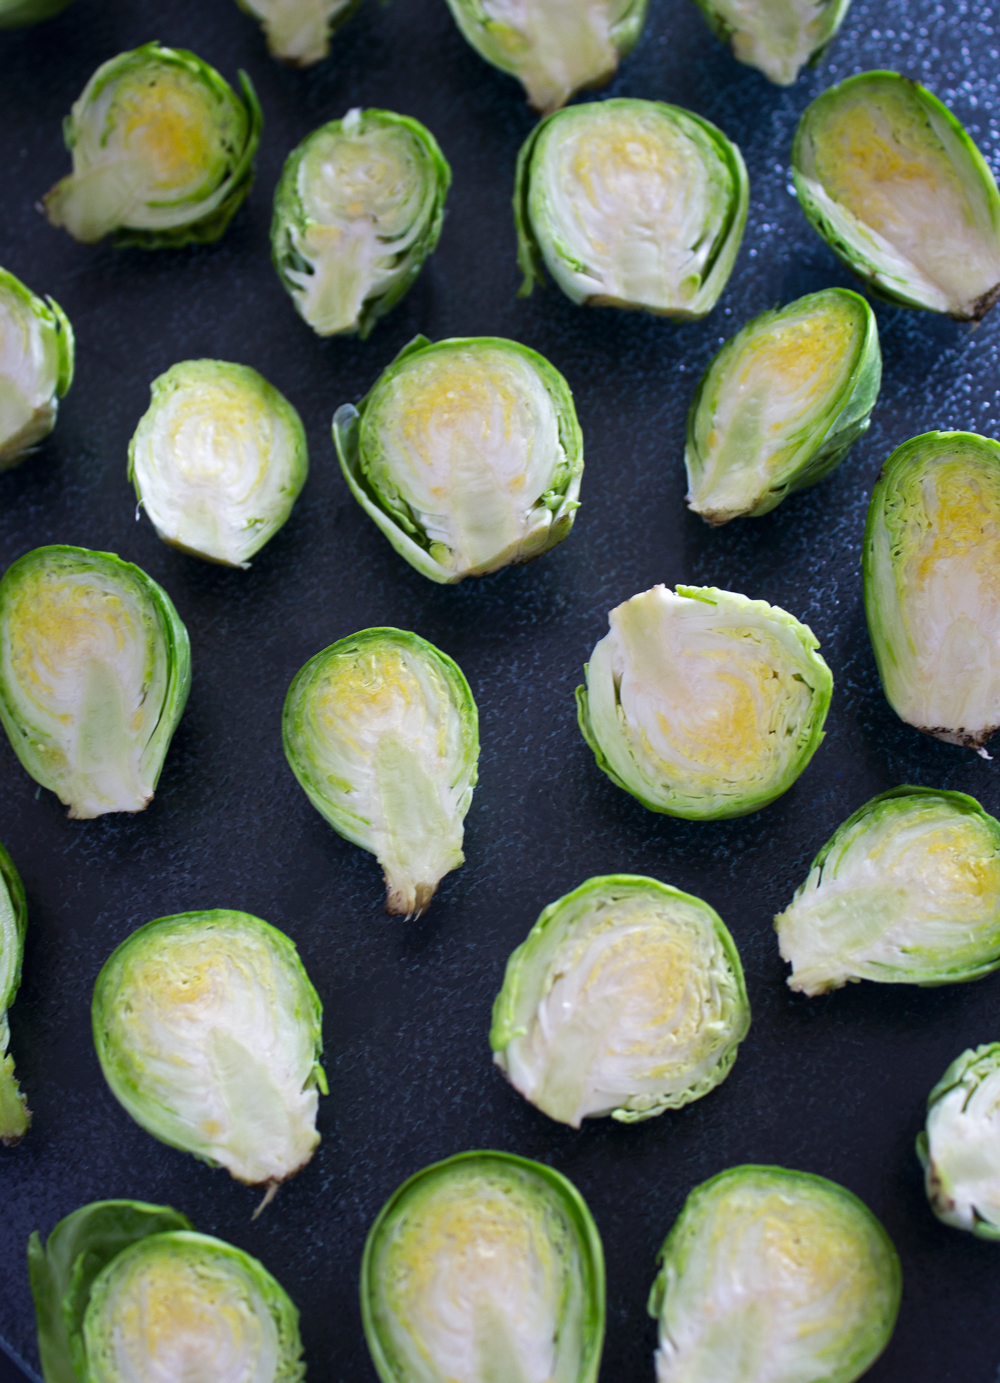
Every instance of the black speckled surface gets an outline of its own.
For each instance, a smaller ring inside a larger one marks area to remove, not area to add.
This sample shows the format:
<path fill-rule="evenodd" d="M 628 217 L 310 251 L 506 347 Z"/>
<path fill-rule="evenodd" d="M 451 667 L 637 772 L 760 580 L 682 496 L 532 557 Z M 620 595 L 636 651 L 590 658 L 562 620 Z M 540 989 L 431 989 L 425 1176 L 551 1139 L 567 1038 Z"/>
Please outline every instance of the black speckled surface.
<path fill-rule="evenodd" d="M 298 1301 L 312 1383 L 372 1383 L 355 1293 L 364 1233 L 386 1196 L 414 1169 L 459 1150 L 487 1145 L 546 1160 L 573 1178 L 591 1205 L 607 1247 L 609 1296 L 603 1383 L 651 1379 L 655 1329 L 644 1313 L 656 1252 L 691 1185 L 735 1162 L 776 1162 L 831 1176 L 861 1195 L 883 1220 L 902 1254 L 906 1291 L 895 1339 L 869 1375 L 874 1383 L 995 1383 L 1000 1365 L 1000 1249 L 938 1225 L 926 1207 L 913 1146 L 928 1089 L 963 1047 L 1000 1037 L 1000 977 L 937 991 L 862 985 L 811 1001 L 788 992 L 770 924 L 834 827 L 872 794 L 905 781 L 970 791 L 997 814 L 1000 765 L 920 736 L 897 721 L 882 697 L 864 626 L 858 558 L 868 491 L 890 448 L 927 428 L 969 428 L 995 436 L 1000 416 L 999 309 L 978 329 L 878 305 L 886 374 L 871 430 L 832 479 L 764 517 L 711 531 L 684 509 L 683 424 L 696 378 L 722 340 L 757 311 L 850 278 L 806 224 L 787 185 L 794 123 L 813 93 L 850 72 L 890 65 L 925 80 L 966 123 L 995 168 L 1000 160 L 995 11 L 985 4 L 858 0 L 821 69 L 784 92 L 730 59 L 685 0 L 654 0 L 645 35 L 608 92 L 676 101 L 719 123 L 743 148 L 752 181 L 749 225 L 729 287 L 709 320 L 692 326 L 574 307 L 553 288 L 520 302 L 510 201 L 516 151 L 533 123 L 516 84 L 484 64 L 461 39 L 442 0 L 368 1 L 322 66 L 300 74 L 273 64 L 252 21 L 227 0 L 78 0 L 56 21 L 0 38 L 0 263 L 64 306 L 78 333 L 78 374 L 54 435 L 22 468 L 0 477 L 0 566 L 42 542 L 76 543 L 119 552 L 164 584 L 191 631 L 194 690 L 147 813 L 72 823 L 0 742 L 0 832 L 25 880 L 31 913 L 23 986 L 11 1014 L 12 1048 L 36 1121 L 23 1145 L 0 1153 L 0 1337 L 31 1366 L 37 1363 L 23 1243 L 83 1202 L 122 1195 L 166 1202 L 262 1259 Z M 218 906 L 248 909 L 292 935 L 324 1002 L 330 1097 L 321 1103 L 322 1145 L 312 1162 L 254 1224 L 255 1193 L 143 1134 L 104 1088 L 89 1036 L 89 996 L 100 964 L 135 926 L 165 913 Z M 642 871 L 706 897 L 729 923 L 745 962 L 755 1024 L 727 1083 L 700 1103 L 633 1128 L 593 1121 L 578 1133 L 551 1123 L 510 1089 L 492 1066 L 485 1036 L 506 958 L 547 903 L 595 872 Z M 452 588 L 434 587 L 400 560 L 351 499 L 335 462 L 328 426 L 336 405 L 357 398 L 415 332 L 509 335 L 544 352 L 571 382 L 587 444 L 581 509 L 571 538 L 538 563 Z M 836 679 L 827 739 L 798 785 L 766 812 L 731 822 L 692 824 L 650 814 L 600 774 L 576 729 L 572 692 L 612 605 L 658 581 L 721 585 L 781 604 L 814 627 Z M 467 823 L 467 867 L 447 878 L 427 918 L 410 926 L 384 917 L 378 866 L 328 828 L 297 787 L 280 751 L 280 707 L 291 676 L 308 657 L 340 636 L 377 623 L 413 628 L 460 661 L 482 709 L 481 778 Z M 68 168 L 59 122 L 100 60 L 152 38 L 193 49 L 232 79 L 239 65 L 251 72 L 266 113 L 257 187 L 215 247 L 149 254 L 78 245 L 43 221 L 34 203 Z M 394 108 L 425 120 L 453 163 L 454 183 L 441 245 L 410 296 L 365 342 L 317 339 L 296 316 L 269 263 L 270 200 L 284 156 L 310 129 L 358 104 Z M 125 453 L 153 377 L 178 360 L 204 355 L 253 364 L 300 408 L 309 436 L 313 471 L 289 523 L 245 572 L 224 571 L 167 549 L 134 514 Z"/>

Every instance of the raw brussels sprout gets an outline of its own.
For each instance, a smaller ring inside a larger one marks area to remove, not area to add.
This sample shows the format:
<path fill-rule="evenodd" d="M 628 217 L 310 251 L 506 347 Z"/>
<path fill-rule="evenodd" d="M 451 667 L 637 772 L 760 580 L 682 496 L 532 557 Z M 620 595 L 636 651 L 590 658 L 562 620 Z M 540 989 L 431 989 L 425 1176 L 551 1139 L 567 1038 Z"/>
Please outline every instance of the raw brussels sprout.
<path fill-rule="evenodd" d="M 604 1261 L 600 1237 L 583 1199 L 568 1180 L 548 1166 L 505 1153 L 484 1151 L 460 1154 L 416 1173 L 390 1197 L 369 1231 L 361 1268 L 361 1308 L 365 1334 L 381 1383 L 549 1383 L 596 1383 L 603 1341 L 605 1309 Z"/>
<path fill-rule="evenodd" d="M 926 1128 L 917 1137 L 917 1153 L 925 1172 L 926 1192 L 935 1215 L 945 1224 L 968 1231 L 985 1240 L 1000 1241 L 1000 1042 L 968 1050 L 952 1063 L 928 1096 Z"/>
<path fill-rule="evenodd" d="M 715 588 L 659 585 L 620 604 L 609 613 L 610 633 L 597 643 L 585 671 L 586 685 L 576 688 L 579 726 L 600 767 L 617 784 L 651 810 L 685 818 L 705 820 L 739 816 L 767 806 L 790 787 L 807 766 L 822 739 L 833 680 L 812 631 L 781 608 Z"/>
<path fill-rule="evenodd" d="M 128 476 L 159 537 L 171 546 L 213 562 L 243 568 L 287 520 L 309 472 L 306 436 L 298 413 L 285 397 L 249 366 L 213 360 L 191 360 L 174 365 L 151 384 L 151 404 L 130 442 Z"/>
<path fill-rule="evenodd" d="M 457 338 L 434 343 L 419 335 L 402 350 L 358 406 L 342 405 L 334 415 L 333 430 L 341 467 L 354 497 L 395 548 L 417 571 L 438 583 L 451 583 L 528 561 L 550 550 L 567 535 L 573 525 L 583 467 L 583 443 L 570 389 L 562 376 L 541 354 L 511 341 L 493 337 Z"/>
<path fill-rule="evenodd" d="M 14 1059 L 7 1051 L 10 1037 L 7 1013 L 19 988 L 27 918 L 26 900 L 22 883 L 13 862 L 4 847 L 0 844 L 0 1142 L 5 1146 L 13 1146 L 21 1140 L 30 1125 L 31 1115 L 14 1073 Z"/>
<path fill-rule="evenodd" d="M 576 304 L 642 309 L 661 316 L 698 320 L 714 307 L 729 278 L 745 226 L 750 191 L 740 150 L 712 123 L 679 107 L 646 100 L 619 98 L 564 109 L 544 119 L 529 136 L 518 157 L 514 202 L 519 264 L 525 276 L 519 295 L 529 295 L 544 279 L 543 264 L 564 293 Z"/>
<path fill-rule="evenodd" d="M 962 793 L 904 785 L 873 798 L 841 825 L 817 856 L 788 908 L 774 919 L 781 956 L 792 964 L 789 987 L 814 996 L 860 979 L 933 986 L 975 979 L 1000 968 L 1000 824 L 973 798 Z"/>
<path fill-rule="evenodd" d="M 942 312 L 958 320 L 980 320 L 1000 295 L 1000 194 L 991 170 L 956 118 L 923 86 L 895 72 L 874 71 L 851 77 L 821 94 L 802 115 L 792 149 L 792 171 L 798 198 L 810 223 L 843 261 L 885 299 L 899 305 Z"/>
<path fill-rule="evenodd" d="M 28 1242 L 28 1264 L 37 1317 L 39 1352 L 46 1383 L 132 1383 L 136 1380 L 215 1380 L 228 1383 L 297 1383 L 304 1377 L 297 1310 L 282 1288 L 256 1259 L 219 1239 L 193 1232 L 187 1218 L 167 1207 L 122 1200 L 92 1203 L 77 1210 L 55 1225 L 44 1247 L 36 1230 Z"/>
<path fill-rule="evenodd" d="M 0 0 L 0 30 L 30 26 L 48 19 L 59 13 L 69 4 L 71 0 Z"/>
<path fill-rule="evenodd" d="M 302 318 L 321 336 L 353 332 L 366 339 L 376 321 L 392 309 L 411 286 L 439 240 L 451 170 L 431 132 L 417 120 L 388 111 L 355 109 L 311 133 L 287 158 L 275 195 L 271 237 L 273 263 Z"/>
<path fill-rule="evenodd" d="M 766 312 L 753 319 L 722 347 L 701 379 L 688 415 L 685 461 L 689 487 L 687 505 L 714 527 L 741 516 L 760 516 L 774 509 L 788 493 L 819 483 L 838 466 L 855 440 L 867 430 L 881 382 L 881 358 L 876 320 L 865 299 L 846 289 L 832 288 L 803 297 L 780 310 Z"/>
<path fill-rule="evenodd" d="M 228 1170 L 234 1178 L 251 1185 L 267 1184 L 271 1191 L 306 1165 L 321 1139 L 315 1128 L 319 1092 L 328 1093 L 322 1066 L 321 1004 L 291 940 L 276 928 L 249 914 L 221 909 L 164 917 L 143 925 L 116 948 L 97 977 L 92 1006 L 94 1040 L 102 1071 L 114 1095 L 138 1124 L 161 1141 Z"/>
<path fill-rule="evenodd" d="M 983 746 L 1000 726 L 1000 669 L 992 652 L 1000 638 L 1000 586 L 995 575 L 1000 567 L 1000 444 L 970 432 L 931 432 L 902 443 L 887 460 L 872 492 L 863 544 L 864 597 L 869 632 L 885 695 L 900 719 L 945 742 L 977 749 L 981 756 L 989 758 Z"/>
<path fill-rule="evenodd" d="M 42 301 L 12 274 L 0 268 L 0 472 L 18 465 L 54 428 L 60 399 L 69 391 L 74 371 L 74 338 L 72 328 L 61 308 L 50 298 Z"/>
<path fill-rule="evenodd" d="M 283 710 L 283 741 L 289 765 L 313 805 L 341 836 L 375 855 L 385 874 L 388 913 L 413 917 L 425 912 L 443 876 L 463 863 L 464 822 L 477 778 L 479 747 L 477 706 L 458 664 L 416 634 L 391 628 L 373 628 L 343 639 L 308 660 L 292 681 Z"/>
<path fill-rule="evenodd" d="M 361 0 L 237 0 L 241 8 L 260 21 L 271 55 L 292 67 L 306 67 L 323 60 L 330 54 L 330 37 L 351 18 L 360 6 Z"/>
<path fill-rule="evenodd" d="M 891 1337 L 901 1296 L 901 1270 L 896 1252 L 885 1230 L 868 1208 L 845 1188 L 822 1177 L 776 1167 L 748 1165 L 729 1169 L 693 1189 L 660 1252 L 661 1267 L 650 1294 L 648 1313 L 659 1321 L 659 1346 L 655 1355 L 657 1383 L 691 1383 L 695 1380 L 736 1383 L 854 1383 L 880 1355 Z"/>
<path fill-rule="evenodd" d="M 517 1090 L 550 1117 L 579 1129 L 584 1118 L 608 1115 L 621 1122 L 638 1122 L 702 1098 L 726 1078 L 751 1021 L 739 952 L 721 918 L 706 902 L 652 879 L 628 874 L 593 878 L 545 909 L 525 941 L 510 955 L 502 988 L 494 1004 L 490 1041 L 495 1060 Z"/>
<path fill-rule="evenodd" d="M 773 83 L 784 86 L 794 85 L 803 66 L 815 64 L 838 31 L 848 11 L 851 0 L 696 0 L 716 36 L 731 46 L 734 57 L 740 62 L 757 68 Z"/>
<path fill-rule="evenodd" d="M 73 157 L 73 172 L 54 186 L 43 200 L 49 221 L 84 243 L 94 243 L 113 231 L 115 245 L 152 249 L 213 241 L 220 237 L 254 181 L 253 160 L 262 130 L 262 112 L 247 74 L 240 71 L 240 97 L 216 71 L 191 52 L 151 43 L 106 61 L 95 71 L 64 124 L 64 139 Z"/>
<path fill-rule="evenodd" d="M 629 54 L 639 40 L 646 18 L 648 0 L 592 0 L 587 5 L 559 0 L 448 0 L 449 8 L 463 36 L 488 63 L 520 80 L 533 109 L 547 113 L 564 105 L 580 89 L 603 86 L 614 74 L 621 59 Z"/>
<path fill-rule="evenodd" d="M 55 544 L 35 549 L 13 562 L 0 581 L 0 720 L 23 767 L 42 786 L 55 792 L 74 819 L 87 819 L 117 811 L 142 811 L 152 799 L 169 745 L 186 703 L 190 685 L 190 647 L 187 632 L 166 592 L 140 569 L 112 554 Z"/>

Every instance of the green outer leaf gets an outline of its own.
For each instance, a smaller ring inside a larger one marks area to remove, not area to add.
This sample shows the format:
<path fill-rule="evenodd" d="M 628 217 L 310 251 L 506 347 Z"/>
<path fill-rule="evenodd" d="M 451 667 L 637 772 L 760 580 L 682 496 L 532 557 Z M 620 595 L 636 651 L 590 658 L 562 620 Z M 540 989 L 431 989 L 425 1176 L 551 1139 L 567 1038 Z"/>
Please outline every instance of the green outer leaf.
<path fill-rule="evenodd" d="M 324 50 L 319 56 L 299 59 L 290 57 L 275 46 L 269 23 L 244 0 L 236 0 L 238 7 L 255 20 L 266 37 L 268 51 L 272 57 L 292 68 L 302 69 L 329 57 L 330 47 L 329 39 L 343 27 L 357 12 L 363 0 L 348 0 L 328 18 L 326 25 L 326 41 Z"/>
<path fill-rule="evenodd" d="M 817 42 L 804 65 L 811 68 L 815 67 L 838 32 L 851 5 L 851 0 L 826 0 L 823 12 L 823 22 L 817 36 Z M 723 43 L 730 46 L 735 29 L 715 8 L 711 0 L 694 0 L 714 35 Z M 737 58 L 736 60 L 755 67 L 749 60 Z"/>
<path fill-rule="evenodd" d="M 14 1074 L 14 1060 L 7 1053 L 9 1034 L 7 1014 L 19 988 L 27 923 L 27 906 L 24 888 L 13 861 L 4 846 L 0 843 L 0 888 L 4 892 L 0 903 L 0 1144 L 11 1146 L 20 1141 L 30 1125 L 31 1115 Z M 4 925 L 6 913 L 9 917 L 9 929 Z"/>
<path fill-rule="evenodd" d="M 377 321 L 388 313 L 409 291 L 427 259 L 436 249 L 443 223 L 446 199 L 452 178 L 451 169 L 437 141 L 428 128 L 415 118 L 376 108 L 362 110 L 361 132 L 373 126 L 390 128 L 398 125 L 409 131 L 430 161 L 435 177 L 435 195 L 424 232 L 405 254 L 410 262 L 406 275 L 381 294 L 365 299 L 356 327 L 347 335 L 356 331 L 360 340 L 366 339 Z M 275 192 L 273 214 L 270 232 L 273 264 L 281 282 L 299 308 L 299 287 L 286 275 L 289 268 L 307 272 L 309 264 L 295 248 L 293 232 L 303 233 L 315 221 L 306 214 L 298 190 L 299 169 L 313 142 L 327 133 L 341 128 L 344 120 L 333 120 L 315 130 L 297 145 L 287 157 Z"/>
<path fill-rule="evenodd" d="M 455 584 L 465 576 L 448 570 L 429 554 L 427 536 L 406 520 L 415 537 L 402 526 L 403 516 L 389 506 L 368 479 L 366 459 L 360 449 L 360 423 L 374 395 L 414 355 L 456 348 L 497 348 L 512 350 L 526 358 L 542 378 L 557 413 L 560 440 L 566 456 L 565 475 L 556 489 L 559 506 L 545 551 L 549 551 L 568 534 L 573 524 L 583 467 L 583 439 L 569 385 L 560 372 L 538 352 L 508 339 L 493 337 L 450 338 L 434 343 L 420 334 L 406 344 L 358 405 L 343 404 L 333 415 L 333 435 L 343 475 L 355 499 L 384 534 L 398 554 L 421 574 L 439 584 Z"/>
<path fill-rule="evenodd" d="M 82 1337 L 82 1325 L 93 1282 L 103 1268 L 128 1246 L 153 1234 L 192 1228 L 189 1219 L 170 1208 L 129 1200 L 113 1200 L 93 1203 L 75 1210 L 53 1228 L 44 1247 L 36 1230 L 28 1242 L 28 1269 L 37 1316 L 39 1352 L 45 1383 L 89 1383 Z"/>
<path fill-rule="evenodd" d="M 1000 1065 L 1000 1043 L 994 1042 L 966 1050 L 950 1064 L 943 1075 L 929 1093 L 927 1101 L 928 1123 L 916 1137 L 915 1150 L 925 1174 L 925 1189 L 932 1211 L 942 1222 L 954 1227 L 968 1228 L 977 1237 L 990 1242 L 1000 1242 L 1000 1225 L 984 1217 L 974 1206 L 972 1226 L 960 1225 L 949 1214 L 950 1184 L 943 1184 L 940 1172 L 931 1155 L 929 1140 L 931 1111 L 939 1102 L 958 1088 L 965 1087 L 967 1094 L 963 1109 L 983 1079 L 994 1073 Z"/>
<path fill-rule="evenodd" d="M 35 418 L 28 426 L 28 435 L 22 430 L 14 438 L 0 439 L 0 472 L 18 465 L 53 428 L 57 414 L 57 401 L 66 395 L 71 385 L 74 371 L 74 334 L 68 317 L 52 298 L 41 299 L 13 274 L 0 267 L 0 295 L 6 292 L 21 302 L 37 321 L 46 346 L 55 352 L 55 373 L 54 396 L 50 402 L 47 418 L 39 409 Z"/>
<path fill-rule="evenodd" d="M 0 30 L 26 27 L 46 20 L 59 14 L 72 0 L 0 0 Z"/>
<path fill-rule="evenodd" d="M 461 1153 L 423 1168 L 403 1183 L 387 1200 L 369 1230 L 363 1253 L 360 1277 L 360 1303 L 363 1327 L 373 1363 L 382 1383 L 409 1383 L 394 1367 L 380 1337 L 377 1304 L 380 1285 L 375 1262 L 381 1235 L 391 1229 L 394 1216 L 405 1213 L 406 1200 L 427 1178 L 446 1177 L 451 1169 L 469 1162 L 498 1163 L 539 1179 L 553 1192 L 576 1235 L 586 1303 L 584 1322 L 586 1337 L 581 1371 L 574 1383 L 596 1383 L 603 1345 L 605 1326 L 605 1268 L 602 1242 L 593 1218 L 582 1196 L 571 1182 L 554 1168 L 510 1153 L 488 1150 L 475 1150 Z"/>
<path fill-rule="evenodd" d="M 866 300 L 851 290 L 833 288 L 806 295 L 783 308 L 760 313 L 724 344 L 711 361 L 699 382 L 688 413 L 685 458 L 689 487 L 693 487 L 692 458 L 698 458 L 696 431 L 698 413 L 704 401 L 710 409 L 745 339 L 778 318 L 802 314 L 810 305 L 833 299 L 850 305 L 860 319 L 861 329 L 856 340 L 854 362 L 850 372 L 828 407 L 823 419 L 810 425 L 795 457 L 776 484 L 772 485 L 751 508 L 720 519 L 702 515 L 714 527 L 737 517 L 759 517 L 771 511 L 789 494 L 821 482 L 840 465 L 853 443 L 867 431 L 880 388 L 882 364 L 876 317 Z M 688 507 L 698 513 L 689 500 Z"/>

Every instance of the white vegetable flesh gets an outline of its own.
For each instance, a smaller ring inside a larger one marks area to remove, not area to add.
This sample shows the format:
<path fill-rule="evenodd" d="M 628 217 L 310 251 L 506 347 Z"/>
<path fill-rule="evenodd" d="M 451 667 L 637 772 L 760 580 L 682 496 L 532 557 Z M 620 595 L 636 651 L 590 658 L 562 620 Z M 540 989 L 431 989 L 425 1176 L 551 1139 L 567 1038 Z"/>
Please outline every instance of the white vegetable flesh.
<path fill-rule="evenodd" d="M 269 48 L 274 55 L 294 66 L 306 66 L 322 60 L 329 55 L 330 47 L 329 35 L 332 23 L 350 4 L 352 0 L 243 0 L 245 7 L 261 21 L 266 31 Z"/>
<path fill-rule="evenodd" d="M 542 112 L 559 108 L 581 87 L 601 84 L 616 71 L 619 55 L 613 38 L 614 25 L 626 14 L 628 0 L 483 0 L 482 8 L 488 22 L 490 38 L 498 50 L 497 61 L 508 70 L 514 71 L 525 87 L 531 106 Z"/>
<path fill-rule="evenodd" d="M 50 324 L 33 312 L 24 295 L 0 281 L 0 471 L 16 464 L 24 454 L 52 431 L 58 407 L 57 388 L 61 372 L 56 333 Z"/>
<path fill-rule="evenodd" d="M 937 1216 L 947 1224 L 971 1232 L 985 1225 L 993 1238 L 1000 1238 L 1000 1049 L 993 1047 L 966 1054 L 944 1077 L 942 1085 L 951 1077 L 953 1085 L 938 1096 L 932 1094 L 926 1127 L 928 1165 L 926 1178 L 928 1194 Z"/>
<path fill-rule="evenodd" d="M 797 79 L 800 71 L 823 41 L 831 0 L 739 0 L 713 0 L 712 11 L 732 29 L 731 42 L 734 55 L 739 61 L 758 68 L 775 84 L 791 86 Z"/>

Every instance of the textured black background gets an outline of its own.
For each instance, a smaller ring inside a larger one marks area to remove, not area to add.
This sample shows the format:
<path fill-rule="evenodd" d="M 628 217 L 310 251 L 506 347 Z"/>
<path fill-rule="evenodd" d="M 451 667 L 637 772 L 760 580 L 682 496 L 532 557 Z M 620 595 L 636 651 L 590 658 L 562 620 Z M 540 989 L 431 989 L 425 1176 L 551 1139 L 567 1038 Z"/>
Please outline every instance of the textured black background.
<path fill-rule="evenodd" d="M 299 1304 L 311 1380 L 372 1381 L 355 1289 L 364 1234 L 380 1205 L 403 1178 L 434 1159 L 482 1145 L 547 1160 L 571 1177 L 590 1203 L 607 1246 L 609 1295 L 603 1383 L 651 1378 L 655 1331 L 644 1310 L 656 1252 L 692 1184 L 736 1162 L 774 1162 L 827 1175 L 851 1187 L 881 1216 L 902 1255 L 906 1291 L 895 1339 L 869 1376 L 880 1383 L 994 1383 L 1000 1363 L 1000 1249 L 939 1225 L 927 1210 L 913 1148 L 927 1090 L 963 1047 L 1000 1037 L 1000 977 L 937 991 L 861 985 L 812 1001 L 789 993 L 770 924 L 835 826 L 873 793 L 906 781 L 972 791 L 996 814 L 998 767 L 901 726 L 883 700 L 864 626 L 858 556 L 868 492 L 889 449 L 927 428 L 970 428 L 995 436 L 1000 415 L 999 309 L 978 329 L 878 305 L 886 374 L 872 429 L 830 481 L 763 518 L 710 531 L 684 509 L 683 424 L 696 378 L 723 339 L 757 311 L 850 278 L 805 223 L 787 183 L 795 120 L 813 94 L 847 73 L 887 65 L 923 79 L 955 110 L 996 167 L 998 41 L 991 7 L 894 0 L 856 5 L 825 63 L 788 92 L 732 61 L 688 2 L 654 0 L 644 38 L 608 91 L 681 103 L 718 123 L 743 149 L 752 179 L 749 226 L 728 290 L 708 321 L 682 327 L 637 315 L 575 308 L 553 288 L 519 302 L 510 198 L 516 151 L 533 124 L 519 88 L 466 47 L 441 0 L 368 1 L 319 68 L 296 74 L 270 61 L 253 22 L 228 0 L 78 0 L 60 19 L 0 39 L 0 263 L 64 306 L 78 333 L 78 375 L 52 438 L 18 470 L 0 477 L 0 564 L 49 541 L 108 549 L 140 564 L 170 592 L 192 635 L 194 687 L 153 803 L 144 814 L 71 823 L 0 743 L 0 832 L 24 877 L 31 911 L 23 986 L 11 1014 L 12 1048 L 36 1121 L 22 1146 L 0 1154 L 0 1337 L 30 1365 L 37 1362 L 23 1241 L 86 1201 L 123 1195 L 167 1203 L 264 1260 Z M 330 1097 L 320 1104 L 320 1151 L 256 1224 L 249 1221 L 258 1194 L 147 1137 L 104 1088 L 88 1032 L 92 980 L 113 946 L 139 924 L 166 913 L 220 905 L 258 913 L 293 936 L 324 1002 Z M 728 1082 L 699 1104 L 632 1128 L 597 1120 L 577 1133 L 549 1121 L 515 1094 L 492 1067 L 485 1035 L 505 960 L 546 904 L 594 873 L 644 872 L 708 898 L 732 929 L 746 966 L 755 1023 Z M 507 335 L 543 351 L 571 381 L 587 445 L 582 507 L 570 539 L 538 563 L 452 588 L 435 587 L 401 561 L 353 502 L 336 466 L 328 425 L 336 405 L 357 398 L 415 332 Z M 836 679 L 827 739 L 799 783 L 768 811 L 730 823 L 692 824 L 650 814 L 601 775 L 577 732 L 571 691 L 611 606 L 656 582 L 715 584 L 783 605 L 815 629 Z M 350 631 L 382 623 L 415 629 L 460 661 L 482 709 L 481 779 L 466 826 L 467 866 L 446 879 L 426 919 L 412 925 L 385 918 L 375 861 L 331 832 L 297 787 L 281 755 L 280 708 L 290 677 L 309 656 Z M 231 79 L 242 65 L 255 80 L 266 115 L 257 187 L 216 246 L 154 255 L 78 245 L 39 216 L 34 203 L 69 167 L 59 123 L 98 62 L 151 38 L 194 49 Z M 307 132 L 355 104 L 389 107 L 424 119 L 453 163 L 454 181 L 441 247 L 409 297 L 366 343 L 317 339 L 296 316 L 267 259 L 271 196 L 285 155 Z M 125 453 L 154 377 L 176 361 L 204 355 L 255 365 L 299 407 L 309 434 L 313 471 L 290 522 L 245 572 L 221 570 L 167 549 L 134 514 Z"/>

